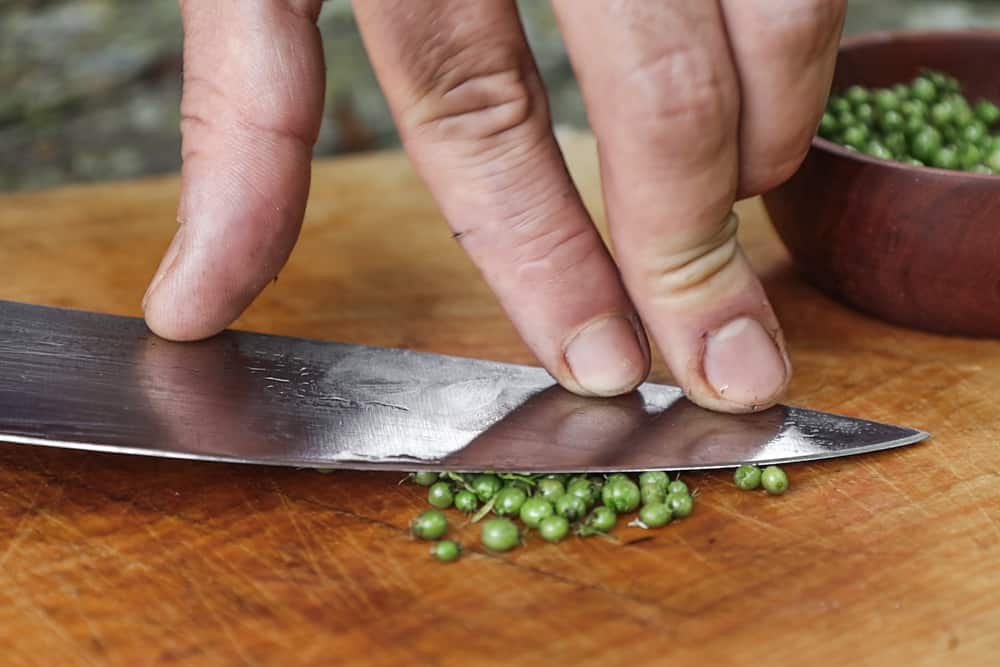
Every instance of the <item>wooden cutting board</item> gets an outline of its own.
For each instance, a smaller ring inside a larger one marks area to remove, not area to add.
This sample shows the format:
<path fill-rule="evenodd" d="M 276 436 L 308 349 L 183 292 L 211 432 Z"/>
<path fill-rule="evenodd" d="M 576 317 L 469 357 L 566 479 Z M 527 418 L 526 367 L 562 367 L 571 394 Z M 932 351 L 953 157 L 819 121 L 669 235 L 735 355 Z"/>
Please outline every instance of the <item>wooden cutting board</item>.
<path fill-rule="evenodd" d="M 0 645 L 3 665 L 576 665 L 747 664 L 996 665 L 1000 647 L 1000 342 L 944 338 L 893 328 L 841 307 L 804 284 L 794 273 L 757 200 L 742 205 L 744 243 L 783 320 L 797 372 L 789 402 L 930 430 L 932 441 L 902 450 L 790 468 L 793 489 L 780 499 L 736 490 L 726 472 L 688 476 L 699 492 L 695 514 L 662 530 L 619 529 L 620 542 L 575 539 L 551 546 L 533 538 L 527 547 L 499 556 L 481 552 L 474 528 L 455 531 L 471 549 L 457 564 L 439 565 L 406 533 L 409 520 L 424 507 L 422 488 L 397 484 L 398 475 L 317 472 L 157 460 L 0 445 Z M 531 357 L 469 262 L 450 238 L 436 208 L 401 154 L 387 153 L 318 163 L 303 236 L 287 268 L 237 325 L 275 333 L 395 346 L 530 363 Z M 137 315 L 144 287 L 173 232 L 178 180 L 171 178 L 0 197 L 0 298 Z M 594 145 L 588 137 L 569 137 L 564 148 L 589 207 L 601 217 Z M 653 377 L 667 379 L 658 362 Z"/>

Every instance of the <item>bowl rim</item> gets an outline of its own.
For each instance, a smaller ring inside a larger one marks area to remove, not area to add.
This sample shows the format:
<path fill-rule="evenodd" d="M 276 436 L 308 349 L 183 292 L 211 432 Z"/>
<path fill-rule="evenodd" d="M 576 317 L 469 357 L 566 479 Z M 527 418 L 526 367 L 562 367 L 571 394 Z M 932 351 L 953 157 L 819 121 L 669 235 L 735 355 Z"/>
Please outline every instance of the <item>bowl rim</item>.
<path fill-rule="evenodd" d="M 954 29 L 912 29 L 871 31 L 844 38 L 838 48 L 838 57 L 843 52 L 874 44 L 930 38 L 962 41 L 972 38 L 996 39 L 1000 43 L 1000 28 L 958 28 Z M 987 174 L 934 167 L 929 165 L 921 166 L 911 165 L 894 160 L 887 160 L 873 157 L 855 149 L 851 149 L 814 134 L 811 144 L 813 148 L 844 158 L 907 174 L 925 175 L 932 174 L 941 178 L 949 178 L 960 181 L 976 180 L 995 181 L 1000 178 L 1000 174 Z"/>

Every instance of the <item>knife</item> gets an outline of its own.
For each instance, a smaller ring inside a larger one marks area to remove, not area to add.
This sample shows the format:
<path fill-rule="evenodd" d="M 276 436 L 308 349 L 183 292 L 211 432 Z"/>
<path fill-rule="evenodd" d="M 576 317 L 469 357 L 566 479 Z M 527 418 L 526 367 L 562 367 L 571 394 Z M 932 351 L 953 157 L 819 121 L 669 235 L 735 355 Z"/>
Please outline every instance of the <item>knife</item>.
<path fill-rule="evenodd" d="M 568 472 L 702 469 L 815 460 L 881 450 L 916 443 L 929 436 L 923 431 L 783 405 L 748 415 L 719 414 L 696 407 L 675 386 L 647 383 L 629 395 L 613 398 L 583 398 L 564 390 L 541 368 L 420 352 L 228 330 L 211 339 L 192 343 L 170 343 L 152 334 L 141 319 L 0 300 L 0 442 L 172 458 L 332 469 Z"/>

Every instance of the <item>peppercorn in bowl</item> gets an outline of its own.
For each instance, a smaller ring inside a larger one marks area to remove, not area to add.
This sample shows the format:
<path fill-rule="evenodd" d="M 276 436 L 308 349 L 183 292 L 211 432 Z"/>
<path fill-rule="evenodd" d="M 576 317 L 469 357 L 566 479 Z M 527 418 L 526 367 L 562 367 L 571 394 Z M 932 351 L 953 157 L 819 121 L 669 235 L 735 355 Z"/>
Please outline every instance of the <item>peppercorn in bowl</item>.
<path fill-rule="evenodd" d="M 878 33 L 844 41 L 839 52 L 830 99 L 817 135 L 801 167 L 789 181 L 763 196 L 769 215 L 798 268 L 810 282 L 839 301 L 895 324 L 941 333 L 977 336 L 1000 336 L 1000 106 L 1000 31 Z"/>

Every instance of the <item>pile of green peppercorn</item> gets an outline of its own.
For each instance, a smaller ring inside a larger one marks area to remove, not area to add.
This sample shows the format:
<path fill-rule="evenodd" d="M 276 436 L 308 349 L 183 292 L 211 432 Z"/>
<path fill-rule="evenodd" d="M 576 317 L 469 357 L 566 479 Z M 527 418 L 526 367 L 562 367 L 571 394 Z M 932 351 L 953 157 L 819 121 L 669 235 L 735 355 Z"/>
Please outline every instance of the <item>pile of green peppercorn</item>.
<path fill-rule="evenodd" d="M 880 159 L 894 160 L 914 165 L 991 174 L 1000 172 L 1000 134 L 991 134 L 991 129 L 1000 118 L 1000 107 L 988 100 L 980 100 L 972 104 L 963 96 L 960 84 L 955 78 L 939 71 L 926 70 L 907 84 L 875 89 L 854 85 L 829 99 L 818 130 L 821 137 Z"/>
<path fill-rule="evenodd" d="M 411 522 L 411 532 L 416 538 L 435 541 L 430 555 L 444 562 L 458 560 L 462 547 L 454 540 L 442 539 L 448 531 L 448 519 L 443 511 L 452 508 L 469 515 L 472 523 L 482 521 L 480 538 L 484 547 L 495 552 L 507 551 L 521 545 L 526 530 L 533 529 L 547 542 L 559 542 L 572 532 L 581 537 L 597 535 L 610 536 L 621 515 L 637 513 L 629 524 L 649 529 L 662 527 L 674 520 L 688 517 L 694 509 L 696 493 L 692 493 L 685 482 L 662 471 L 648 471 L 635 476 L 623 473 L 597 475 L 487 473 L 471 474 L 422 471 L 410 474 L 412 481 L 428 488 L 427 499 L 432 508 L 423 512 Z M 734 481 L 739 488 L 747 490 L 763 487 L 770 494 L 783 494 L 789 486 L 787 475 L 775 465 L 761 471 L 757 466 L 743 465 L 735 472 Z"/>

